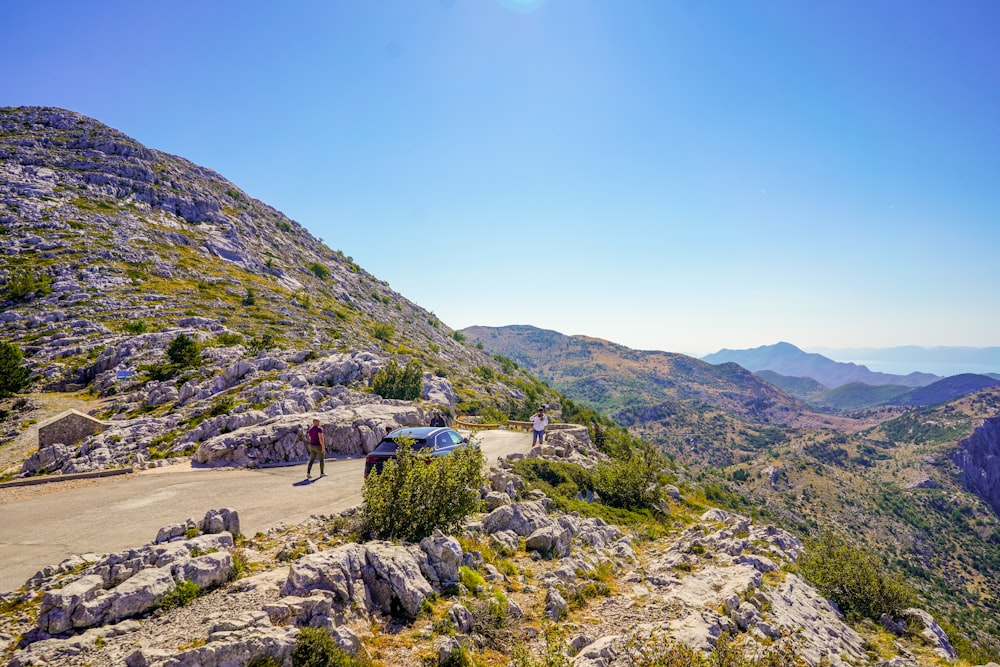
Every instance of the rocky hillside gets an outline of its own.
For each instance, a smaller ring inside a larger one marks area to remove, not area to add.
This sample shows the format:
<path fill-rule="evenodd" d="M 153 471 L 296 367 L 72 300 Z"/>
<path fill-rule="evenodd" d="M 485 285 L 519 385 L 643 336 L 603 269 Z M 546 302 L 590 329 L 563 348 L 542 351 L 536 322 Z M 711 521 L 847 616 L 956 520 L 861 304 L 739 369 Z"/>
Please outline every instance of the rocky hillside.
<path fill-rule="evenodd" d="M 305 451 L 292 426 L 320 411 L 353 434 L 364 423 L 363 436 L 334 444 L 345 452 L 369 446 L 390 426 L 424 419 L 420 405 L 438 404 L 451 413 L 473 411 L 499 401 L 535 401 L 545 388 L 514 368 L 505 374 L 497 362 L 458 337 L 432 314 L 402 297 L 339 251 L 331 250 L 296 223 L 210 170 L 147 147 L 94 120 L 59 108 L 0 108 L 0 308 L 0 339 L 20 347 L 35 378 L 35 388 L 47 391 L 85 391 L 110 399 L 99 415 L 113 425 L 100 438 L 38 453 L 23 471 L 80 471 L 191 455 L 206 442 L 197 459 L 210 465 L 294 459 Z M 374 375 L 396 361 L 401 367 L 412 361 L 423 378 L 418 394 L 426 403 L 406 408 L 368 392 Z M 186 363 L 174 363 L 166 351 L 181 334 L 198 344 Z M 5 434 L 8 441 L 19 434 L 16 427 Z"/>
<path fill-rule="evenodd" d="M 782 343 L 744 350 L 724 349 L 701 358 L 706 362 L 714 364 L 734 362 L 752 371 L 768 370 L 791 377 L 809 377 L 831 388 L 854 382 L 860 382 L 871 385 L 900 385 L 910 387 L 920 387 L 931 383 L 940 378 L 932 374 L 915 372 L 904 376 L 870 371 L 866 366 L 851 363 L 834 361 L 820 354 L 807 353 L 789 343 Z"/>

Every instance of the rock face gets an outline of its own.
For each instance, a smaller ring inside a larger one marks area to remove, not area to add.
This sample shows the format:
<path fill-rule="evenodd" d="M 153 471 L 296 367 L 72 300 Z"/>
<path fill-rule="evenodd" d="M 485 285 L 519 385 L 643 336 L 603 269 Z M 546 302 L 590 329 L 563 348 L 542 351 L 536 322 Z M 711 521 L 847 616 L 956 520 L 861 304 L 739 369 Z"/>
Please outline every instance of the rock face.
<path fill-rule="evenodd" d="M 990 505 L 996 513 L 1000 515 L 1000 418 L 987 419 L 967 438 L 960 442 L 958 450 L 952 454 L 951 459 L 960 467 L 965 485 Z"/>
<path fill-rule="evenodd" d="M 233 546 L 233 533 L 225 532 L 226 527 L 238 529 L 239 519 L 234 509 L 209 510 L 200 525 L 192 521 L 160 529 L 156 541 L 146 546 L 105 556 L 92 563 L 67 563 L 65 568 L 42 570 L 28 584 L 45 591 L 39 612 L 37 627 L 40 639 L 94 626 L 118 622 L 150 611 L 168 594 L 182 582 L 191 581 L 204 590 L 216 587 L 229 579 L 233 565 L 231 550 Z M 71 574 L 79 567 L 79 574 Z"/>
<path fill-rule="evenodd" d="M 112 401 L 107 417 L 114 425 L 102 434 L 59 434 L 43 438 L 39 453 L 21 472 L 81 472 L 189 456 L 206 441 L 280 417 L 320 413 L 381 399 L 367 392 L 372 376 L 394 356 L 404 365 L 412 356 L 398 351 L 436 349 L 434 372 L 425 374 L 422 400 L 453 409 L 458 399 L 452 378 L 462 378 L 462 390 L 483 398 L 516 396 L 520 390 L 500 378 L 500 364 L 483 351 L 457 341 L 435 316 L 399 295 L 340 252 L 328 248 L 299 225 L 210 170 L 150 148 L 90 118 L 62 109 L 36 107 L 0 108 L 0 224 L 4 238 L 0 255 L 0 339 L 19 345 L 39 385 L 49 391 L 90 389 Z M 256 463 L 293 456 L 291 441 L 280 442 L 282 434 L 244 432 L 245 440 L 217 439 L 203 454 L 205 459 Z M 354 419 L 335 417 L 330 426 L 358 427 L 361 437 L 340 439 L 341 451 L 365 452 L 380 429 L 393 424 L 388 415 L 358 416 Z M 181 333 L 202 346 L 196 364 L 173 369 L 165 351 Z M 39 287 L 24 294 L 7 290 L 13 276 Z M 467 371 L 475 366 L 496 370 L 489 381 Z M 376 337 L 372 323 L 387 325 L 390 336 Z M 414 412 L 398 423 L 413 423 Z"/>

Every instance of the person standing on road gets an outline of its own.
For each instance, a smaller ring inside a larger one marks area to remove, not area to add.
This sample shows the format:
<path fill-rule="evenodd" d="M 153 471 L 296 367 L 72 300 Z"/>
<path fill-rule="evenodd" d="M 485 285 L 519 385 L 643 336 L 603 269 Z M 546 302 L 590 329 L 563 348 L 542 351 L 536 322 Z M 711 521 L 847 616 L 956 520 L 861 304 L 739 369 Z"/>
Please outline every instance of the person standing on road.
<path fill-rule="evenodd" d="M 545 429 L 550 421 L 545 413 L 544 407 L 539 407 L 538 412 L 532 416 L 533 432 L 532 447 L 543 444 Z"/>
<path fill-rule="evenodd" d="M 431 414 L 432 414 L 429 424 L 429 426 L 434 427 L 445 427 L 446 423 L 444 417 L 439 409 L 434 409 Z"/>
<path fill-rule="evenodd" d="M 320 424 L 320 420 L 314 418 L 312 428 L 308 429 L 309 440 L 309 460 L 307 468 L 307 479 L 311 478 L 311 471 L 314 461 L 318 459 L 320 471 L 320 477 L 325 476 L 324 466 L 325 452 L 325 447 L 324 432 Z"/>

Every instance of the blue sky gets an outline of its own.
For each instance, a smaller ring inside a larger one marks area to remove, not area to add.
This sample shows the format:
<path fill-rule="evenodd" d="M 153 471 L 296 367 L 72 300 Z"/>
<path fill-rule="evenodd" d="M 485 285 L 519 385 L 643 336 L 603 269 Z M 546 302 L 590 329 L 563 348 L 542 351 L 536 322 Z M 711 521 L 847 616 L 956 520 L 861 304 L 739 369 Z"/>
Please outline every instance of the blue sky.
<path fill-rule="evenodd" d="M 634 347 L 696 354 L 789 341 L 803 348 L 1000 344 L 997 255 L 1000 225 L 1000 4 L 991 1 L 751 2 L 532 0 L 409 0 L 377 2 L 13 2 L 4 4 L 5 39 L 0 42 L 0 105 L 52 104 L 92 116 L 155 148 L 215 169 L 251 195 L 279 209 L 452 326 L 525 324 L 605 338 Z"/>

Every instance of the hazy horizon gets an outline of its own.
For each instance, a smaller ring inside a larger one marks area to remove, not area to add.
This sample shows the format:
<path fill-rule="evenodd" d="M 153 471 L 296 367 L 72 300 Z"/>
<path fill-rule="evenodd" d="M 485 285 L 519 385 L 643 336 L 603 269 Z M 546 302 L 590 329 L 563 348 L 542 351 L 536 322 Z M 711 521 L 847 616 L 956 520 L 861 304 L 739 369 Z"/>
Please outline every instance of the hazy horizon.
<path fill-rule="evenodd" d="M 1000 344 L 1000 311 L 989 307 L 1000 289 L 994 254 L 1000 239 L 1000 92 L 994 64 L 1000 61 L 1000 5 L 982 0 L 947 5 L 930 1 L 808 4 L 787 0 L 762 4 L 509 0 L 354 3 L 138 3 L 116 0 L 92 5 L 57 0 L 6 6 L 0 105 L 52 105 L 92 116 L 150 146 L 216 170 L 251 195 L 281 210 L 452 327 L 525 321 L 559 331 L 579 331 L 636 348 L 705 353 L 725 347 L 748 348 L 786 339 L 825 347 L 882 347 L 898 344 L 987 346 Z"/>

